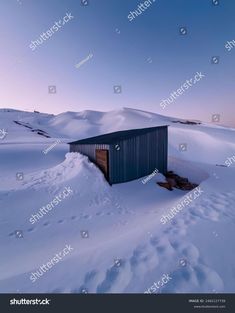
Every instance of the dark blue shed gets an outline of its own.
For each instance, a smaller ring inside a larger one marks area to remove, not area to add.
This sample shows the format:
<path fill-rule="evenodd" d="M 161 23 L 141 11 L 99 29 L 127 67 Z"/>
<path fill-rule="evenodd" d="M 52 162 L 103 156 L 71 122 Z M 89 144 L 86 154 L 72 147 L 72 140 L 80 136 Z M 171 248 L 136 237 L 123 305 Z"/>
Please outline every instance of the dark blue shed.
<path fill-rule="evenodd" d="M 102 171 L 110 184 L 121 183 L 133 180 L 151 174 L 155 169 L 164 174 L 167 172 L 168 142 L 168 125 L 148 128 L 135 129 L 120 131 L 71 142 L 70 143 L 70 152 L 78 152 L 89 157 L 89 159 L 97 165 Z"/>

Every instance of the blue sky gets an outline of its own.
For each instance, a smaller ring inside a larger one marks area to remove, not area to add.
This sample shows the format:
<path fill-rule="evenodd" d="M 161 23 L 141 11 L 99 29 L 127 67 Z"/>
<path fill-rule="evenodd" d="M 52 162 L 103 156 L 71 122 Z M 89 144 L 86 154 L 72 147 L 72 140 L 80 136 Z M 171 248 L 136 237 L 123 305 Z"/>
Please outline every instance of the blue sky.
<path fill-rule="evenodd" d="M 212 114 L 220 114 L 222 124 L 235 126 L 235 106 L 233 93 L 235 81 L 235 48 L 228 51 L 225 47 L 226 42 L 235 39 L 235 1 L 221 0 L 219 6 L 213 6 L 211 0 L 157 0 L 131 22 L 126 18 L 130 12 L 136 10 L 141 1 L 131 0 L 90 0 L 88 6 L 82 6 L 80 0 L 0 0 L 1 17 L 0 24 L 1 47 L 0 52 L 1 79 L 0 106 L 26 110 L 38 110 L 43 112 L 56 113 L 67 111 L 79 111 L 87 109 L 106 111 L 129 107 L 150 111 L 166 115 L 210 121 Z M 159 105 L 162 100 L 167 98 L 187 80 L 193 77 L 196 72 L 201 72 L 206 76 L 163 110 Z M 29 48 L 30 42 L 38 39 L 42 33 L 49 29 L 69 12 L 75 17 L 56 32 L 33 51 Z M 74 66 L 86 58 L 90 53 L 94 56 L 78 68 Z M 112 91 L 115 85 L 122 85 L 122 94 L 116 94 Z M 186 26 L 188 33 L 184 36 L 179 34 L 179 26 Z M 49 85 L 56 85 L 57 94 L 48 94 Z M 220 56 L 219 64 L 211 64 L 212 56 Z"/>

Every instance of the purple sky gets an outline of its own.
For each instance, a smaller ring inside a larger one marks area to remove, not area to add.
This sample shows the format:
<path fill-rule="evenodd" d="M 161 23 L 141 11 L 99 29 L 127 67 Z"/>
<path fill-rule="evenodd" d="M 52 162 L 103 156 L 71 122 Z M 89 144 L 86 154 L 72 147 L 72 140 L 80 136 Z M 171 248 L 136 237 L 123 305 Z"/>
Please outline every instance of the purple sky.
<path fill-rule="evenodd" d="M 87 109 L 104 111 L 117 110 L 123 107 L 131 107 L 166 115 L 211 121 L 213 114 L 220 114 L 221 124 L 235 127 L 235 107 L 234 98 L 235 70 L 235 47 L 227 50 L 224 44 L 235 39 L 235 1 L 220 1 L 219 6 L 214 6 L 211 0 L 159 0 L 140 11 L 142 13 L 130 22 L 128 15 L 136 10 L 141 1 L 131 0 L 90 0 L 88 6 L 82 6 L 79 0 L 39 0 L 22 0 L 17 1 L 1 0 L 0 5 L 1 16 L 0 23 L 1 49 L 0 54 L 1 76 L 0 107 L 56 113 L 67 111 L 79 111 Z M 188 89 L 164 109 L 160 107 L 161 101 L 170 97 L 171 93 L 181 87 L 187 79 L 193 78 L 196 72 L 202 72 L 206 77 Z M 54 33 L 32 50 L 29 45 L 53 27 Z M 55 23 L 71 12 L 73 18 L 56 30 Z M 48 94 L 48 86 L 56 86 L 56 94 Z M 219 64 L 211 64 L 212 56 L 219 56 Z M 187 35 L 181 35 L 179 29 L 182 26 L 187 28 Z M 121 86 L 121 93 L 114 93 L 114 86 Z M 75 65 L 83 61 L 77 69 Z"/>

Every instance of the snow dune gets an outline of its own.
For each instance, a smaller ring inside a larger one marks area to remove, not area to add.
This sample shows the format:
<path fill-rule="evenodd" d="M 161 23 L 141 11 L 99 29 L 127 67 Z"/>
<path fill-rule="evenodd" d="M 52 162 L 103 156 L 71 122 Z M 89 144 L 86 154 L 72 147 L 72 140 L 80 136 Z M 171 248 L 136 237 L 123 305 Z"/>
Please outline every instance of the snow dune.
<path fill-rule="evenodd" d="M 234 167 L 220 167 L 227 158 L 235 154 L 235 130 L 207 124 L 193 125 L 173 123 L 176 119 L 138 110 L 124 109 L 119 111 L 105 112 L 88 111 L 80 112 L 66 112 L 56 116 L 39 113 L 0 110 L 0 126 L 8 130 L 8 135 L 0 143 L 0 243 L 1 247 L 0 270 L 0 292 L 90 292 L 94 293 L 131 292 L 142 293 L 167 273 L 173 278 L 159 292 L 235 292 L 234 271 L 235 257 L 233 244 L 235 215 Z M 157 175 L 144 185 L 138 180 L 123 184 L 111 186 L 107 184 L 101 172 L 85 157 L 75 153 L 68 153 L 68 141 L 123 129 L 148 127 L 163 124 L 169 124 L 169 168 L 197 183 L 203 191 L 202 195 L 175 216 L 171 221 L 164 225 L 160 222 L 161 216 L 181 201 L 188 193 L 177 189 L 171 192 L 158 186 L 156 182 L 164 179 L 161 174 Z M 51 200 L 67 186 L 73 190 L 73 194 L 62 201 L 33 225 L 28 219 Z M 30 279 L 30 275 L 52 259 L 67 243 L 74 248 L 70 254 L 46 272 L 33 284 Z M 49 134 L 51 139 L 32 132 L 30 128 L 14 123 L 15 120 L 36 129 L 40 129 Z M 41 152 L 58 138 L 62 141 L 45 155 Z M 16 181 L 16 172 L 24 172 L 23 181 Z M 187 143 L 187 150 L 182 152 L 178 150 L 181 143 Z M 15 230 L 21 230 L 24 238 L 16 238 Z M 83 238 L 81 234 L 85 230 L 88 234 L 88 238 Z"/>

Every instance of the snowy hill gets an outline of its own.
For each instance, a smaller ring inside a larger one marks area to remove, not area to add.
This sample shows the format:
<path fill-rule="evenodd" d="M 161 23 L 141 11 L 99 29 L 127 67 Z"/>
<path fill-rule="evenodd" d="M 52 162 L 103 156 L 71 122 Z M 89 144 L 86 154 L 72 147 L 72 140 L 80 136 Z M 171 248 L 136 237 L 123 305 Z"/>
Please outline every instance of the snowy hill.
<path fill-rule="evenodd" d="M 187 121 L 138 110 L 125 108 L 119 111 L 103 112 L 92 111 L 68 112 L 56 115 L 0 109 L 0 129 L 5 129 L 7 134 L 0 142 L 0 242 L 1 246 L 0 271 L 0 292 L 145 292 L 166 273 L 172 279 L 154 292 L 235 292 L 235 254 L 231 238 L 234 238 L 235 206 L 234 176 L 235 172 L 235 130 L 219 126 Z M 182 203 L 190 193 L 180 190 L 169 191 L 157 185 L 156 181 L 163 181 L 164 177 L 160 173 L 144 184 L 139 180 L 123 184 L 111 186 L 107 184 L 101 172 L 85 157 L 75 153 L 68 153 L 67 142 L 119 130 L 169 124 L 169 169 L 199 184 L 202 192 L 198 198 L 188 204 L 169 221 L 163 225 L 161 218 L 169 213 L 171 209 Z M 34 283 L 30 277 L 64 248 L 66 244 L 73 248 L 71 252 L 45 271 L 40 270 L 41 275 Z M 50 203 L 50 209 L 33 223 L 29 219 Z M 55 200 L 66 187 L 73 191 L 65 199 Z M 225 168 L 225 161 L 234 156 L 234 161 Z M 55 144 L 46 154 L 42 151 Z M 179 146 L 183 144 L 185 149 L 180 151 Z"/>

